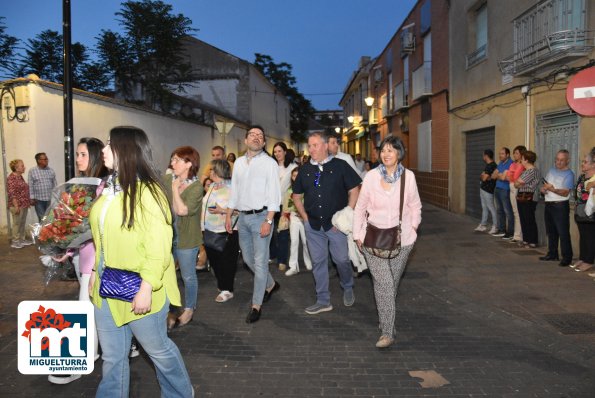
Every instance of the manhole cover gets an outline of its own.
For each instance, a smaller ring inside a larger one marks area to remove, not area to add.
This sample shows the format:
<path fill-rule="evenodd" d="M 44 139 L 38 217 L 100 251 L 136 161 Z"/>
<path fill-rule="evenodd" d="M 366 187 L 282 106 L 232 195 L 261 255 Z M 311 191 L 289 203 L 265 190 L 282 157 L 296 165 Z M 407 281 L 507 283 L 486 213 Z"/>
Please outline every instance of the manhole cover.
<path fill-rule="evenodd" d="M 557 329 L 561 333 L 566 335 L 575 334 L 591 334 L 595 333 L 595 316 L 590 314 L 582 313 L 566 313 L 564 314 L 545 314 L 543 315 L 547 322 Z"/>
<path fill-rule="evenodd" d="M 427 272 L 419 271 L 421 272 L 410 271 L 406 271 L 404 277 L 408 279 L 424 279 L 429 277 L 429 273 Z"/>
<path fill-rule="evenodd" d="M 513 253 L 524 256 L 539 256 L 544 254 L 536 250 L 517 249 L 519 250 L 512 250 Z"/>
<path fill-rule="evenodd" d="M 475 242 L 463 242 L 455 244 L 460 247 L 477 247 L 479 244 Z"/>

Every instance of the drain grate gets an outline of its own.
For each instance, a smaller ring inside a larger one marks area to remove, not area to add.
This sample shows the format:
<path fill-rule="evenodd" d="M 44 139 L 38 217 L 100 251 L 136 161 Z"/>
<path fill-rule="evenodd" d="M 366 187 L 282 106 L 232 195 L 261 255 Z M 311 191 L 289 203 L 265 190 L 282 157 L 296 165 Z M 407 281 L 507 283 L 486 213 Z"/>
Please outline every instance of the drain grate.
<path fill-rule="evenodd" d="M 565 313 L 563 314 L 545 314 L 543 315 L 547 322 L 557 329 L 561 333 L 565 335 L 576 334 L 595 334 L 595 315 L 584 313 Z"/>
<path fill-rule="evenodd" d="M 412 271 L 406 271 L 404 275 L 404 278 L 411 279 L 424 279 L 429 278 L 429 274 L 428 272 L 418 271 L 420 272 Z"/>
<path fill-rule="evenodd" d="M 536 250 L 518 249 L 520 250 L 512 250 L 513 253 L 523 256 L 539 256 L 544 254 Z"/>
<path fill-rule="evenodd" d="M 479 244 L 475 242 L 463 242 L 455 244 L 460 247 L 475 247 L 479 246 Z"/>

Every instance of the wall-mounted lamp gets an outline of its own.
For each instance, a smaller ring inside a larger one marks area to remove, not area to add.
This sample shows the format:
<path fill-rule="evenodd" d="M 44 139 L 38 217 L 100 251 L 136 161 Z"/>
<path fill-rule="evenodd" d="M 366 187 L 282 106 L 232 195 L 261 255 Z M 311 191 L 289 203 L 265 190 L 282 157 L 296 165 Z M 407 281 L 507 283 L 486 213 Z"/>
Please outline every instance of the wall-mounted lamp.
<path fill-rule="evenodd" d="M 368 107 L 372 107 L 374 103 L 374 98 L 370 96 L 364 99 L 365 102 Z"/>
<path fill-rule="evenodd" d="M 341 128 L 339 127 L 337 127 L 334 129 L 337 134 L 341 133 Z"/>
<path fill-rule="evenodd" d="M 354 120 L 354 116 L 353 115 L 349 115 L 347 119 L 350 124 L 353 124 Z"/>

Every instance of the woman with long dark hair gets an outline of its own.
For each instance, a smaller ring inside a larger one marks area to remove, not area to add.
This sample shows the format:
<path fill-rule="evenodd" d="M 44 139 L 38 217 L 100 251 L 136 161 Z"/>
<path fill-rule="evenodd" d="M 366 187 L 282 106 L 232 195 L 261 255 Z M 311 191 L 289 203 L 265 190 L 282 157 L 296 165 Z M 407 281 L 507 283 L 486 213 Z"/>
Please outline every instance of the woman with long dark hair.
<path fill-rule="evenodd" d="M 271 251 L 270 258 L 277 258 L 278 267 L 280 271 L 285 271 L 287 267 L 289 252 L 289 213 L 286 209 L 282 209 L 276 214 L 274 219 L 275 221 L 272 240 L 271 241 Z M 284 142 L 276 142 L 273 147 L 273 158 L 277 161 L 279 170 L 280 190 L 281 197 L 283 198 L 291 184 L 291 171 L 298 166 L 294 163 L 295 155 L 294 150 L 289 150 Z"/>
<path fill-rule="evenodd" d="M 179 349 L 167 336 L 166 321 L 169 305 L 181 305 L 172 252 L 173 227 L 170 205 L 157 173 L 152 164 L 151 148 L 146 134 L 138 128 L 125 126 L 113 128 L 103 152 L 105 166 L 112 171 L 102 195 L 91 209 L 90 222 L 97 252 L 96 265 L 90 284 L 98 334 L 103 353 L 103 375 L 96 393 L 97 397 L 127 397 L 129 393 L 130 372 L 128 354 L 132 336 L 136 337 L 154 364 L 163 397 L 193 397 L 193 389 Z M 117 275 L 140 276 L 140 285 L 131 302 L 116 298 L 108 298 L 100 296 L 100 285 L 108 266 L 116 282 L 123 282 Z"/>

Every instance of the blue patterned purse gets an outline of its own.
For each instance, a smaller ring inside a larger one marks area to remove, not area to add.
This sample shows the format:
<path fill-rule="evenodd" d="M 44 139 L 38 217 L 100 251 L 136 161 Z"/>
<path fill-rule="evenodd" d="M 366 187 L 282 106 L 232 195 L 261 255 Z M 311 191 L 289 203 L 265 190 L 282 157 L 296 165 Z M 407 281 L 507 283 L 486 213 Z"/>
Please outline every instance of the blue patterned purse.
<path fill-rule="evenodd" d="M 139 273 L 117 269 L 109 267 L 104 267 L 103 272 L 101 276 L 101 280 L 99 292 L 100 296 L 106 298 L 110 298 L 124 301 L 131 302 L 138 291 L 139 291 L 142 279 Z"/>

